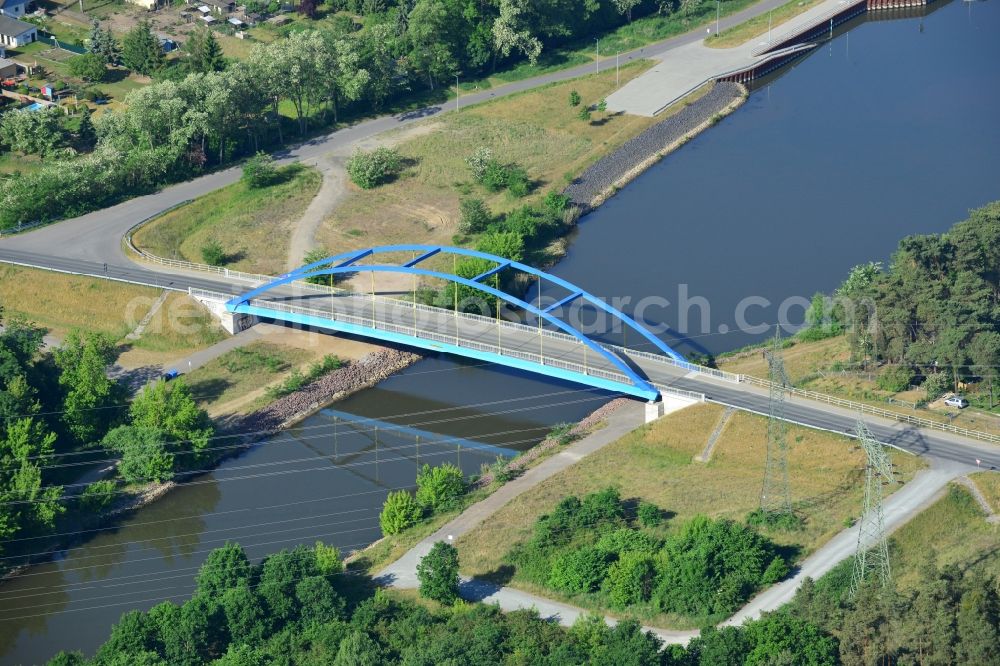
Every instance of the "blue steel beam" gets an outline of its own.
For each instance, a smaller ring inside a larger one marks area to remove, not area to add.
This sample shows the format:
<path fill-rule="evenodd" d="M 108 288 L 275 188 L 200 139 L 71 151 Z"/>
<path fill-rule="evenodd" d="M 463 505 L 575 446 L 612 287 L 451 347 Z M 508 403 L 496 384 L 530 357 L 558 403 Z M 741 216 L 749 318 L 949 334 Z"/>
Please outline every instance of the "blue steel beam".
<path fill-rule="evenodd" d="M 685 358 L 625 313 L 609 305 L 602 299 L 557 276 L 549 274 L 522 263 L 474 250 L 442 246 L 412 245 L 396 245 L 371 248 L 371 253 L 378 254 L 401 252 L 425 252 L 436 249 L 443 253 L 483 259 L 500 263 L 508 262 L 511 268 L 551 282 L 571 292 L 580 292 L 582 298 L 595 307 L 613 316 L 635 331 L 659 350 L 674 360 L 683 363 L 687 362 Z M 302 275 L 320 266 L 338 261 L 352 254 L 347 253 L 309 264 L 287 275 Z"/>
<path fill-rule="evenodd" d="M 439 247 L 424 253 L 418 257 L 404 264 L 403 263 L 403 267 L 410 268 L 441 252 L 441 248 Z"/>
<path fill-rule="evenodd" d="M 484 284 L 458 276 L 415 267 L 406 268 L 399 266 L 365 265 L 359 269 L 366 271 L 413 274 L 447 280 L 490 294 L 544 319 L 577 339 L 599 355 L 607 359 L 627 377 L 634 382 L 636 390 L 627 393 L 644 396 L 653 401 L 660 392 L 615 354 L 595 342 L 567 323 L 510 294 Z M 294 271 L 281 278 L 236 297 L 226 303 L 227 310 L 239 313 L 256 314 L 246 307 L 252 299 L 266 292 L 299 279 L 357 272 L 359 267 L 345 267 L 335 266 L 331 268 L 319 268 L 306 273 Z M 521 367 L 514 363 L 518 359 L 494 354 L 495 358 L 506 359 L 497 363 Z M 280 314 L 269 314 L 264 316 L 281 320 L 296 321 Z M 530 364 L 544 369 L 534 371 L 552 375 L 548 370 L 556 369 L 539 364 Z M 329 259 L 317 264 L 331 263 Z M 326 323 L 326 328 L 337 328 Z M 366 333 L 372 337 L 381 337 Z M 409 342 L 418 346 L 427 346 Z"/>
<path fill-rule="evenodd" d="M 502 271 L 510 266 L 510 262 L 506 262 L 502 264 L 471 279 L 475 282 L 481 282 L 487 278 L 492 276 Z"/>
<path fill-rule="evenodd" d="M 545 312 L 548 313 L 561 307 L 583 296 L 583 292 L 577 292 L 565 297 L 557 302 L 545 308 Z"/>
<path fill-rule="evenodd" d="M 369 249 L 364 251 L 357 253 L 351 256 L 347 259 L 338 264 L 338 267 L 344 267 L 349 266 L 355 263 L 361 259 L 374 254 L 374 249 Z M 341 258 L 344 255 L 340 255 Z"/>

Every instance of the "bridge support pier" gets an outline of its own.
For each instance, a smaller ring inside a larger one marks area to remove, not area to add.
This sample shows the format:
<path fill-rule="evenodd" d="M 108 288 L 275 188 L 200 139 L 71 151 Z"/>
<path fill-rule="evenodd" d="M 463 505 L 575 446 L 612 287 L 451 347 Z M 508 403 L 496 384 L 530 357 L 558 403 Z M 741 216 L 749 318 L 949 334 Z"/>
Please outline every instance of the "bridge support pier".
<path fill-rule="evenodd" d="M 222 326 L 229 334 L 234 335 L 250 328 L 259 322 L 258 318 L 252 315 L 226 312 L 219 313 L 219 316 Z"/>
<path fill-rule="evenodd" d="M 665 403 L 662 399 L 654 402 L 647 402 L 645 405 L 645 423 L 650 423 L 664 416 L 666 412 Z"/>

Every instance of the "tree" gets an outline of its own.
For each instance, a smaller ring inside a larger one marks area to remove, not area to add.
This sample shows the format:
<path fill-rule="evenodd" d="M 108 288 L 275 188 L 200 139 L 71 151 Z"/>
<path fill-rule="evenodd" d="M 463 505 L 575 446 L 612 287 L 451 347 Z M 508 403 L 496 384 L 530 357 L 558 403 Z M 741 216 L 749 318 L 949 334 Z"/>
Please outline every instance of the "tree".
<path fill-rule="evenodd" d="M 619 14 L 623 14 L 626 15 L 628 22 L 632 23 L 632 13 L 635 7 L 639 5 L 642 0 L 612 0 L 612 3 Z"/>
<path fill-rule="evenodd" d="M 102 442 L 103 447 L 115 451 L 122 456 L 117 469 L 124 480 L 129 483 L 160 482 L 166 481 L 173 476 L 174 456 L 169 450 L 169 444 L 164 433 L 156 428 L 132 426 L 120 426 L 107 433 Z"/>
<path fill-rule="evenodd" d="M 335 123 L 339 120 L 339 109 L 342 104 L 360 99 L 370 79 L 370 73 L 359 66 L 361 55 L 354 40 L 342 38 L 328 32 L 324 34 L 325 46 L 330 56 L 329 68 L 325 73 L 324 83 L 327 99 L 333 111 Z"/>
<path fill-rule="evenodd" d="M 426 75 L 429 87 L 433 90 L 438 82 L 454 77 L 458 69 L 454 39 L 460 35 L 461 31 L 456 25 L 460 18 L 455 10 L 459 7 L 458 3 L 448 3 L 437 0 L 417 0 L 409 14 L 409 27 L 407 35 L 412 46 L 409 57 L 416 67 Z"/>
<path fill-rule="evenodd" d="M 96 133 L 92 120 L 92 115 L 89 106 L 84 105 L 79 126 L 77 132 L 77 141 L 81 147 L 88 150 L 93 148 L 97 140 Z"/>
<path fill-rule="evenodd" d="M 172 440 L 178 449 L 200 452 L 205 448 L 214 431 L 206 412 L 197 406 L 183 377 L 168 382 L 160 380 L 146 387 L 133 401 L 130 408 L 130 417 L 134 426 L 159 430 Z M 193 456 L 186 456 L 187 466 L 194 465 Z"/>
<path fill-rule="evenodd" d="M 995 584 L 980 575 L 968 575 L 965 584 L 966 590 L 962 595 L 958 608 L 956 621 L 958 637 L 958 643 L 956 649 L 956 662 L 966 664 L 994 664 L 998 663 L 997 647 L 1000 643 L 1000 605 Z"/>
<path fill-rule="evenodd" d="M 975 366 L 976 373 L 983 378 L 989 388 L 989 404 L 991 410 L 996 405 L 995 394 L 995 388 L 1000 370 L 1000 333 L 993 331 L 985 331 L 977 334 L 972 340 L 970 354 Z"/>
<path fill-rule="evenodd" d="M 418 522 L 422 515 L 422 510 L 420 505 L 408 491 L 402 490 L 389 493 L 385 501 L 379 519 L 381 528 L 384 535 L 390 535 L 399 533 Z"/>
<path fill-rule="evenodd" d="M 273 69 L 277 77 L 275 83 L 280 94 L 290 101 L 295 109 L 300 134 L 304 134 L 308 127 L 308 112 L 312 106 L 323 99 L 326 88 L 326 76 L 332 67 L 331 57 L 321 34 L 314 30 L 292 32 L 287 38 L 277 40 L 266 46 L 265 57 L 271 59 L 268 67 Z"/>
<path fill-rule="evenodd" d="M 191 32 L 184 48 L 187 53 L 187 62 L 191 71 L 200 73 L 217 72 L 225 69 L 225 60 L 220 46 L 212 30 L 206 26 L 196 28 Z"/>
<path fill-rule="evenodd" d="M 816 626 L 783 612 L 766 614 L 761 619 L 746 626 L 746 632 L 751 648 L 745 662 L 749 666 L 763 666 L 776 663 L 786 663 L 807 666 L 833 666 L 839 662 L 837 641 Z"/>
<path fill-rule="evenodd" d="M 416 494 L 416 502 L 432 511 L 438 511 L 452 507 L 465 490 L 465 480 L 461 469 L 449 463 L 445 463 L 433 468 L 426 464 L 423 465 L 416 478 L 417 489 Z"/>
<path fill-rule="evenodd" d="M 277 174 L 272 157 L 266 153 L 258 152 L 244 163 L 242 173 L 241 180 L 246 183 L 248 187 L 255 189 L 265 187 L 272 184 L 276 180 Z"/>
<path fill-rule="evenodd" d="M 93 20 L 89 37 L 88 51 L 93 54 L 97 55 L 105 65 L 112 66 L 118 64 L 120 56 L 120 48 L 110 28 L 103 30 L 98 20 Z"/>
<path fill-rule="evenodd" d="M 55 351 L 54 356 L 59 372 L 59 384 L 65 390 L 63 421 L 79 444 L 88 445 L 99 440 L 120 413 L 112 408 L 121 403 L 125 395 L 122 387 L 107 376 L 107 370 L 117 356 L 116 345 L 110 337 L 104 334 L 90 332 L 83 334 L 74 330 Z"/>
<path fill-rule="evenodd" d="M 607 584 L 609 597 L 613 606 L 620 609 L 649 600 L 655 584 L 656 571 L 652 557 L 646 553 L 638 552 L 627 552 L 622 554 L 618 560 L 611 565 L 607 572 Z"/>
<path fill-rule="evenodd" d="M 417 576 L 420 584 L 419 589 L 420 595 L 447 605 L 453 604 L 458 598 L 459 572 L 459 563 L 457 549 L 453 546 L 444 542 L 437 542 L 432 547 L 428 554 L 422 558 L 417 567 Z"/>
<path fill-rule="evenodd" d="M 244 550 L 239 544 L 227 542 L 224 546 L 211 551 L 202 565 L 196 578 L 197 586 L 197 593 L 212 597 L 221 597 L 226 590 L 250 583 L 252 576 L 252 567 Z"/>
<path fill-rule="evenodd" d="M 93 53 L 88 53 L 72 57 L 69 61 L 69 66 L 71 74 L 88 82 L 98 82 L 104 79 L 107 72 L 105 61 L 100 55 Z"/>
<path fill-rule="evenodd" d="M 341 641 L 332 666 L 379 666 L 385 662 L 385 653 L 381 646 L 364 633 L 358 631 L 354 631 Z"/>
<path fill-rule="evenodd" d="M 0 116 L 0 142 L 9 146 L 12 150 L 26 155 L 35 154 L 45 157 L 50 156 L 65 145 L 65 133 L 62 127 L 62 111 L 56 107 L 35 111 L 8 112 Z"/>
<path fill-rule="evenodd" d="M 50 527 L 64 508 L 59 499 L 62 494 L 62 488 L 54 485 L 43 485 L 41 464 L 53 453 L 55 435 L 45 431 L 42 424 L 31 418 L 20 418 L 3 424 L 5 433 L 0 442 L 0 541 L 25 529 Z"/>
<path fill-rule="evenodd" d="M 164 64 L 164 56 L 162 48 L 156 37 L 152 33 L 149 21 L 143 20 L 134 28 L 126 34 L 122 44 L 121 58 L 124 65 L 138 74 L 149 76 Z"/>
<path fill-rule="evenodd" d="M 477 251 L 498 256 L 513 261 L 521 262 L 524 258 L 525 250 L 524 238 L 520 234 L 510 231 L 502 231 L 500 232 L 488 232 L 480 238 L 476 246 Z"/>
<path fill-rule="evenodd" d="M 297 11 L 308 18 L 313 19 L 316 17 L 317 9 L 317 0 L 300 0 Z"/>
<path fill-rule="evenodd" d="M 463 198 L 460 202 L 460 213 L 459 230 L 463 233 L 467 234 L 478 233 L 484 230 L 490 224 L 492 217 L 484 201 L 478 198 Z"/>
<path fill-rule="evenodd" d="M 526 56 L 531 64 L 535 64 L 542 50 L 542 42 L 529 30 L 527 18 L 531 11 L 531 5 L 530 0 L 499 0 L 499 15 L 493 24 L 492 31 L 495 49 L 505 57 L 509 56 L 512 51 L 519 51 Z"/>
<path fill-rule="evenodd" d="M 608 571 L 608 563 L 606 553 L 592 546 L 584 546 L 577 549 L 563 553 L 556 558 L 552 565 L 549 584 L 558 590 L 571 594 L 586 593 L 596 591 L 600 586 Z"/>

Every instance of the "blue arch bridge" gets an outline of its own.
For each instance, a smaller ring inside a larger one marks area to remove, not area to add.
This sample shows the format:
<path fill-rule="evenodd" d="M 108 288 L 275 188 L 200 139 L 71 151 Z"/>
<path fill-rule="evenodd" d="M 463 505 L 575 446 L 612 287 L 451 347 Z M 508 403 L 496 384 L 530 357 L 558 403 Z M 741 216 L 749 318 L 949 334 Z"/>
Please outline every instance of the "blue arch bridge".
<path fill-rule="evenodd" d="M 335 331 L 421 349 L 467 357 L 657 402 L 665 391 L 678 396 L 687 392 L 672 390 L 669 384 L 693 372 L 713 372 L 693 364 L 628 315 L 574 284 L 519 262 L 468 249 L 421 245 L 395 245 L 364 249 L 333 256 L 309 264 L 224 301 L 229 326 L 234 333 L 262 318 Z M 643 350 L 607 344 L 586 333 L 564 316 L 572 305 L 595 310 Z M 479 295 L 488 303 L 483 314 L 471 314 L 458 307 L 444 308 L 417 303 L 416 292 L 421 278 L 444 280 L 454 303 Z M 537 281 L 539 289 L 558 287 L 562 297 L 546 305 L 527 301 L 505 289 L 514 272 L 520 280 Z M 337 276 L 371 274 L 369 293 L 334 288 Z M 375 275 L 386 273 L 404 277 L 405 289 L 397 289 L 393 297 L 375 292 Z M 528 313 L 537 324 L 527 324 L 500 317 L 501 304 Z M 470 267 L 482 269 L 468 277 Z M 687 398 L 704 399 L 696 394 L 686 394 Z"/>

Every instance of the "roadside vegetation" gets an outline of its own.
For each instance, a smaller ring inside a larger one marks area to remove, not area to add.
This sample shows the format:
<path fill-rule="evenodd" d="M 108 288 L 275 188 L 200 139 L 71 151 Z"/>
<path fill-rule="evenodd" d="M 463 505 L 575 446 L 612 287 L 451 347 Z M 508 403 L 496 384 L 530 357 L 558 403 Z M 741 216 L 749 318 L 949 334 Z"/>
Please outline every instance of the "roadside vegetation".
<path fill-rule="evenodd" d="M 538 534 L 532 526 L 569 497 L 581 498 L 614 486 L 635 512 L 646 504 L 660 508 L 663 523 L 648 532 L 665 543 L 705 520 L 709 526 L 718 521 L 747 530 L 749 514 L 759 507 L 766 441 L 766 418 L 736 413 L 724 429 L 708 463 L 695 462 L 724 409 L 713 405 L 697 405 L 672 414 L 607 446 L 518 497 L 457 541 L 464 573 L 515 586 L 605 612 L 622 612 L 610 602 L 610 590 L 577 596 L 557 589 L 541 578 L 520 572 L 518 561 L 506 554 L 526 547 Z M 776 547 L 789 566 L 803 559 L 844 528 L 861 512 L 863 455 L 851 440 L 831 434 L 792 426 L 788 432 L 792 505 L 800 525 L 790 530 L 764 526 L 752 528 Z M 679 613 L 665 604 L 659 608 L 648 603 L 629 606 L 629 613 L 660 626 L 683 628 L 698 627 L 705 616 L 689 610 Z M 921 465 L 918 458 L 897 454 L 893 459 L 900 480 L 905 482 Z M 600 535 L 585 540 L 594 545 Z"/>
<path fill-rule="evenodd" d="M 258 166 L 250 177 L 201 197 L 152 220 L 133 235 L 133 242 L 137 248 L 157 256 L 225 267 L 276 276 L 284 271 L 291 230 L 319 189 L 322 177 L 314 168 L 291 165 L 270 172 Z"/>

